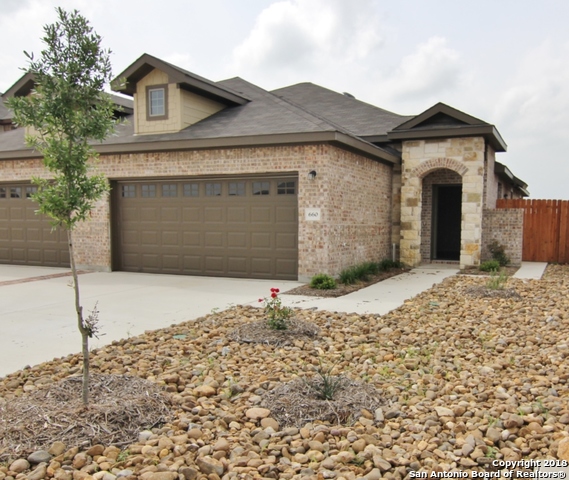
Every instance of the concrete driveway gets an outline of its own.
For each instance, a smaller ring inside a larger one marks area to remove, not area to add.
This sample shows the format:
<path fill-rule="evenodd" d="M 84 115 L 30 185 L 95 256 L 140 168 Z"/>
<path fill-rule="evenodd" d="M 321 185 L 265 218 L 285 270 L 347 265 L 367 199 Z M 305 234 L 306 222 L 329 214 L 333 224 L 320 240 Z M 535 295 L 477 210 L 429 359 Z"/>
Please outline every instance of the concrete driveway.
<path fill-rule="evenodd" d="M 300 282 L 143 274 L 120 272 L 105 273 L 95 272 L 79 275 L 84 311 L 88 314 L 97 302 L 103 335 L 99 340 L 91 338 L 90 347 L 96 348 L 120 339 L 185 321 L 195 319 L 210 313 L 215 309 L 222 310 L 237 304 L 258 304 L 258 299 L 270 295 L 270 287 L 277 287 L 283 291 L 299 286 Z M 69 269 L 0 265 L 0 377 L 22 368 L 80 351 L 81 339 L 76 324 L 73 290 L 70 286 Z"/>

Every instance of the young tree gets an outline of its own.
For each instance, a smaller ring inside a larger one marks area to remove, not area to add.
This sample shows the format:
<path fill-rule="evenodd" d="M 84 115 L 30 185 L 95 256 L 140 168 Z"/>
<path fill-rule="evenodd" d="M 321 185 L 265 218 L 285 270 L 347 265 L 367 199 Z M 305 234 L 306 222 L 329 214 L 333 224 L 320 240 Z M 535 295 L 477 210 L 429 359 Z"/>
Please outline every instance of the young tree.
<path fill-rule="evenodd" d="M 90 142 L 103 140 L 113 132 L 116 122 L 113 117 L 114 106 L 110 96 L 102 90 L 111 77 L 110 51 L 102 49 L 100 36 L 95 33 L 85 18 L 77 11 L 67 12 L 57 7 L 58 20 L 53 24 L 45 26 L 43 41 L 45 48 L 37 60 L 25 51 L 30 63 L 24 70 L 34 76 L 35 88 L 27 97 L 16 97 L 9 99 L 8 106 L 14 111 L 14 120 L 18 125 L 31 127 L 31 134 L 26 136 L 26 143 L 43 155 L 44 165 L 51 173 L 52 179 L 32 179 L 38 186 L 37 193 L 31 197 L 39 204 L 39 212 L 52 218 L 54 227 L 63 227 L 67 231 L 78 327 L 82 338 L 83 368 L 83 403 L 88 405 L 89 375 L 89 338 L 97 333 L 96 312 L 84 319 L 74 253 L 73 232 L 77 224 L 88 217 L 95 204 L 108 191 L 108 183 L 103 175 L 93 175 L 88 160 L 97 158 L 97 154 Z"/>

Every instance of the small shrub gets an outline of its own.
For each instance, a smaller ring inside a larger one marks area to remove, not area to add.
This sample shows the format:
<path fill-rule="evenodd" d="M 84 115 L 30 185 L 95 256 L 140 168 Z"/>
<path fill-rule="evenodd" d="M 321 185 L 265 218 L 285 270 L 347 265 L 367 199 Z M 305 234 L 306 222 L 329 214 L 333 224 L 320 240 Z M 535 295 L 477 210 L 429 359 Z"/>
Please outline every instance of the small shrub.
<path fill-rule="evenodd" d="M 365 262 L 364 264 L 360 264 L 353 267 L 354 269 L 355 275 L 357 279 L 363 281 L 368 281 L 369 279 L 370 273 L 368 267 L 368 266 Z"/>
<path fill-rule="evenodd" d="M 339 277 L 339 279 L 342 284 L 349 285 L 355 284 L 358 280 L 357 272 L 356 272 L 354 267 L 348 267 L 340 272 Z"/>
<path fill-rule="evenodd" d="M 507 266 L 510 262 L 510 258 L 506 255 L 505 251 L 505 247 L 497 241 L 493 240 L 488 246 L 488 248 L 492 255 L 492 258 L 496 261 L 498 261 L 500 266 Z"/>
<path fill-rule="evenodd" d="M 310 287 L 313 288 L 323 290 L 336 289 L 337 285 L 336 281 L 330 276 L 326 274 L 318 274 L 311 278 Z"/>
<path fill-rule="evenodd" d="M 384 259 L 379 262 L 379 263 L 378 267 L 380 272 L 384 272 L 397 268 L 402 268 L 403 264 L 401 262 L 392 260 L 390 259 Z"/>
<path fill-rule="evenodd" d="M 378 263 L 374 262 L 364 262 L 366 263 L 362 264 L 362 268 L 366 270 L 367 274 L 371 275 L 375 275 L 379 273 L 379 267 Z"/>
<path fill-rule="evenodd" d="M 497 290 L 503 290 L 508 280 L 507 274 L 502 273 L 498 274 L 494 271 L 491 276 L 486 285 L 488 289 Z"/>
<path fill-rule="evenodd" d="M 480 270 L 486 272 L 497 272 L 500 268 L 500 263 L 496 260 L 490 260 L 482 263 L 479 267 Z"/>
<path fill-rule="evenodd" d="M 264 302 L 265 313 L 267 314 L 268 318 L 267 323 L 269 327 L 274 330 L 287 330 L 287 321 L 292 315 L 292 309 L 288 307 L 283 307 L 281 299 L 278 297 L 279 289 L 277 288 L 271 288 L 271 293 L 270 298 L 259 299 L 259 302 Z"/>
<path fill-rule="evenodd" d="M 340 376 L 334 376 L 331 374 L 336 365 L 336 363 L 326 370 L 323 366 L 321 361 L 319 358 L 319 368 L 316 369 L 317 377 L 314 381 L 306 381 L 306 383 L 315 394 L 318 399 L 323 400 L 333 400 L 336 393 L 342 385 L 343 378 Z"/>

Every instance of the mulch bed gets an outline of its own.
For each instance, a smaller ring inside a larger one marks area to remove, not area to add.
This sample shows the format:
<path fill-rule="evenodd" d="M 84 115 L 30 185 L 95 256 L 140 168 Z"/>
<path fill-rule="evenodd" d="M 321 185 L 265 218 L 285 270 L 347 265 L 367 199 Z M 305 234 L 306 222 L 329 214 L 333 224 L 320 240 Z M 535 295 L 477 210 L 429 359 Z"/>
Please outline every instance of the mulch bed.
<path fill-rule="evenodd" d="M 332 400 L 325 400 L 318 398 L 314 384 L 322 383 L 323 379 L 317 377 L 309 380 L 298 378 L 282 385 L 264 395 L 261 405 L 271 411 L 271 415 L 278 421 L 281 426 L 301 428 L 308 423 L 312 423 L 316 421 L 329 422 L 334 425 L 346 424 L 351 425 L 364 415 L 372 418 L 375 410 L 386 403 L 377 389 L 371 385 L 341 376 L 332 378 L 332 380 L 340 382 Z"/>
<path fill-rule="evenodd" d="M 318 336 L 320 332 L 319 328 L 313 323 L 293 318 L 286 321 L 288 329 L 284 330 L 276 330 L 269 328 L 267 321 L 264 320 L 248 323 L 238 327 L 229 334 L 227 338 L 243 343 L 256 343 L 279 346 L 286 346 L 291 345 L 297 340 L 311 340 Z"/>
<path fill-rule="evenodd" d="M 479 270 L 477 267 L 473 267 L 464 269 L 459 272 L 460 274 L 473 275 L 491 276 L 493 272 L 487 272 Z M 513 276 L 519 269 L 521 267 L 511 266 L 507 266 L 505 267 L 501 267 L 499 271 L 494 273 L 499 274 L 503 273 L 509 277 Z"/>
<path fill-rule="evenodd" d="M 338 288 L 326 290 L 314 289 L 308 284 L 283 292 L 287 295 L 298 295 L 322 297 L 329 297 L 333 298 L 342 296 L 354 292 L 363 288 L 409 271 L 411 269 L 403 268 L 396 268 L 385 272 L 382 272 L 376 275 L 371 275 L 367 281 L 361 281 L 352 285 L 346 285 L 338 283 Z"/>
<path fill-rule="evenodd" d="M 0 405 L 0 459 L 27 455 L 38 449 L 48 450 L 53 443 L 57 441 L 80 447 L 98 444 L 113 445 L 127 444 L 136 441 L 141 430 L 164 424 L 172 414 L 169 397 L 157 384 L 134 376 L 97 374 L 91 376 L 89 391 L 91 402 L 87 408 L 82 404 L 82 377 L 74 376 L 48 386 Z"/>

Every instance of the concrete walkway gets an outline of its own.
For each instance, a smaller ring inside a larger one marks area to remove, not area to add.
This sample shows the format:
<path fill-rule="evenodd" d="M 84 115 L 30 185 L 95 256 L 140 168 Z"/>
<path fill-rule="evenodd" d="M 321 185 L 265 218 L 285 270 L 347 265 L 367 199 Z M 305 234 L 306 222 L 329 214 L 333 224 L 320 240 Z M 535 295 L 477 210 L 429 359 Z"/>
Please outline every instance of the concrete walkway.
<path fill-rule="evenodd" d="M 117 272 L 107 273 L 93 272 L 80 275 L 82 302 L 86 315 L 97 305 L 103 336 L 90 342 L 91 348 L 97 348 L 117 340 L 203 316 L 217 310 L 223 310 L 235 305 L 247 305 L 260 306 L 258 299 L 269 295 L 271 286 L 285 292 L 301 285 L 301 282 L 164 275 Z M 69 269 L 0 265 L 0 333 L 2 341 L 0 352 L 0 377 L 24 367 L 80 351 L 81 345 L 74 311 L 73 289 L 68 285 L 71 279 Z M 351 313 L 367 313 L 384 314 L 400 306 L 407 300 L 458 272 L 456 266 L 440 265 L 426 265 L 339 298 L 323 298 L 282 294 L 283 304 L 290 306 Z M 547 264 L 524 264 L 515 276 L 519 278 L 540 278 Z"/>
<path fill-rule="evenodd" d="M 523 262 L 520 268 L 513 276 L 513 278 L 526 279 L 540 279 L 545 271 L 547 264 L 546 262 Z"/>
<path fill-rule="evenodd" d="M 359 313 L 357 314 L 371 313 L 383 315 L 400 306 L 407 300 L 430 288 L 435 284 L 439 283 L 448 277 L 456 274 L 459 270 L 453 265 L 445 265 L 434 264 L 418 267 L 408 272 L 385 280 L 347 295 L 336 298 L 327 298 L 307 296 L 283 295 L 283 301 L 285 305 L 303 308 L 314 308 L 336 312 Z"/>

